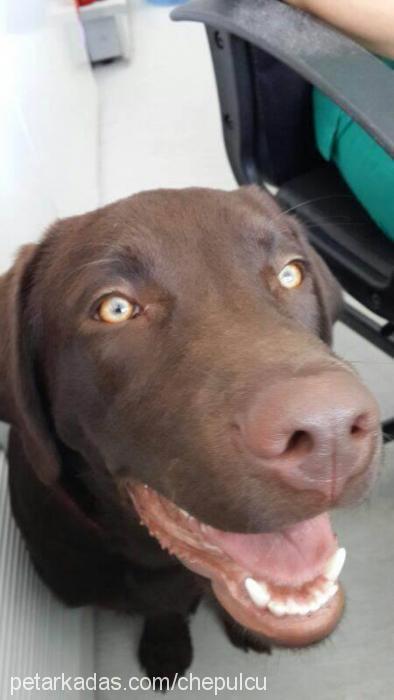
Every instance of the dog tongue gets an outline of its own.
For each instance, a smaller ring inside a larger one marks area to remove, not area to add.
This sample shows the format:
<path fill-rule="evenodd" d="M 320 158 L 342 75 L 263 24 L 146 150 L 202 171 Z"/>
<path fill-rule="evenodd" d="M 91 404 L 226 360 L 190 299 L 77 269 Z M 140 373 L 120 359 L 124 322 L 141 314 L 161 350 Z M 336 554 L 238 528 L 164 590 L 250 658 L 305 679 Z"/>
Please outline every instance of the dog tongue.
<path fill-rule="evenodd" d="M 315 578 L 322 573 L 325 564 L 336 550 L 337 546 L 336 538 L 333 533 L 328 515 L 324 514 L 312 519 L 298 523 L 279 532 L 248 535 L 226 532 L 207 527 L 205 532 L 208 540 L 219 547 L 244 569 L 260 580 L 286 586 L 300 585 Z"/>

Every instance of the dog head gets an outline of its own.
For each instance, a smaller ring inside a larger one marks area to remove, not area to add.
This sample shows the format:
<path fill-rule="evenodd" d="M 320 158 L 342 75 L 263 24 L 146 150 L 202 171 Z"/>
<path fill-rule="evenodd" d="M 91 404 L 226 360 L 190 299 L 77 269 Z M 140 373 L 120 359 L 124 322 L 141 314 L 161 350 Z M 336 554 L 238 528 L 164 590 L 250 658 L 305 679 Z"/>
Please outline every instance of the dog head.
<path fill-rule="evenodd" d="M 305 644 L 325 636 L 337 622 L 343 605 L 336 579 L 343 552 L 338 549 L 326 513 L 332 507 L 355 502 L 368 491 L 377 469 L 380 440 L 377 404 L 349 367 L 330 350 L 331 327 L 342 303 L 339 287 L 323 262 L 308 244 L 296 219 L 282 214 L 272 198 L 253 187 L 231 192 L 198 189 L 146 192 L 85 215 L 56 223 L 39 244 L 24 248 L 11 271 L 0 280 L 1 340 L 0 380 L 0 417 L 16 424 L 38 476 L 50 485 L 62 471 L 56 447 L 60 442 L 83 456 L 93 469 L 105 469 L 130 496 L 139 515 L 159 541 L 194 571 L 210 578 L 219 601 L 238 621 L 284 644 Z"/>

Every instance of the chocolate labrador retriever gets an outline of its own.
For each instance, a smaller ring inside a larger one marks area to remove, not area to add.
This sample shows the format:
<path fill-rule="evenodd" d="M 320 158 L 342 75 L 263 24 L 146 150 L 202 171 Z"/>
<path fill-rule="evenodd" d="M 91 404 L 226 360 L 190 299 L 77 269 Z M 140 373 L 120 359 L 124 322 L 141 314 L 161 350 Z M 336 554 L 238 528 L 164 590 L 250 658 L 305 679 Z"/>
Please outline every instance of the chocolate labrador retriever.
<path fill-rule="evenodd" d="M 92 604 L 143 615 L 146 621 L 138 653 L 147 674 L 171 677 L 189 666 L 192 653 L 187 620 L 203 593 L 215 599 L 233 643 L 262 650 L 269 640 L 280 645 L 305 646 L 328 635 L 341 617 L 345 598 L 337 580 L 346 555 L 332 531 L 327 510 L 357 502 L 369 490 L 377 470 L 381 440 L 377 404 L 350 367 L 330 351 L 331 327 L 341 305 L 340 290 L 323 262 L 309 246 L 295 218 L 282 214 L 270 196 L 253 187 L 230 192 L 200 189 L 147 191 L 88 214 L 57 222 L 38 244 L 24 247 L 10 272 L 0 279 L 0 417 L 12 423 L 9 451 L 12 508 L 38 573 L 64 603 L 74 606 Z"/>

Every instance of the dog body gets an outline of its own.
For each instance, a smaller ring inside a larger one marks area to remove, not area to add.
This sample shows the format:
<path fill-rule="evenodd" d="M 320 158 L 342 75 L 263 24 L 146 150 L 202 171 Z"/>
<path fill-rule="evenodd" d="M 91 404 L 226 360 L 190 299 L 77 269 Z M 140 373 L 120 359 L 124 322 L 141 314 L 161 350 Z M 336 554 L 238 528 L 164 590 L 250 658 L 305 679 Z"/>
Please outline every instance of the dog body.
<path fill-rule="evenodd" d="M 85 215 L 56 223 L 39 244 L 24 248 L 11 271 L 0 280 L 0 417 L 12 423 L 9 447 L 11 506 L 38 573 L 68 606 L 91 604 L 145 615 L 146 621 L 139 658 L 149 674 L 170 676 L 188 667 L 192 653 L 186 620 L 203 593 L 211 594 L 210 579 L 228 628 L 232 618 L 255 634 L 242 644 L 264 649 L 268 637 L 280 643 L 304 644 L 324 636 L 339 618 L 342 604 L 339 596 L 329 621 L 307 622 L 307 633 L 266 613 L 257 621 L 240 594 L 230 600 L 229 573 L 239 582 L 241 566 L 252 567 L 252 545 L 260 548 L 254 566 L 269 577 L 263 560 L 276 532 L 296 533 L 299 522 L 317 522 L 314 532 L 327 542 L 326 559 L 335 549 L 332 536 L 322 534 L 326 525 L 318 519 L 330 508 L 359 500 L 369 489 L 377 469 L 380 439 L 377 406 L 350 368 L 333 355 L 329 347 L 332 325 L 342 304 L 339 288 L 324 264 L 307 243 L 296 220 L 281 213 L 271 197 L 252 187 L 229 193 L 195 189 L 143 193 Z M 298 589 L 317 573 L 317 555 L 311 555 L 306 573 L 290 552 L 283 562 L 270 564 L 282 591 L 294 569 Z M 201 533 L 209 530 L 210 541 L 202 542 Z M 241 643 L 232 624 L 232 641 Z"/>

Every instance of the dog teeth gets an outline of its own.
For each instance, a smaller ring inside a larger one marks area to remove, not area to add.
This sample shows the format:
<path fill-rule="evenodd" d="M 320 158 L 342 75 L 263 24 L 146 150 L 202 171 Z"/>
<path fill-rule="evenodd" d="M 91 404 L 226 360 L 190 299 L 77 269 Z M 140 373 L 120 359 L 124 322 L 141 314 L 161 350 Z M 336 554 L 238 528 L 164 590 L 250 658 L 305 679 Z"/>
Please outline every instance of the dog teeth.
<path fill-rule="evenodd" d="M 254 578 L 249 577 L 245 579 L 244 585 L 252 601 L 257 607 L 262 608 L 266 607 L 270 600 L 270 594 L 267 585 L 264 583 L 257 582 Z"/>
<path fill-rule="evenodd" d="M 328 592 L 328 596 L 327 600 L 329 600 L 333 597 L 335 596 L 339 589 L 339 588 L 338 584 L 333 583 L 329 589 Z"/>
<path fill-rule="evenodd" d="M 313 598 L 318 607 L 316 608 L 318 609 L 324 605 L 325 605 L 329 598 L 329 589 L 327 588 L 328 589 L 324 591 L 320 589 L 315 590 L 313 593 Z"/>
<path fill-rule="evenodd" d="M 281 617 L 288 613 L 287 611 L 288 609 L 286 604 L 282 602 L 273 600 L 270 600 L 267 607 L 271 613 L 277 617 Z"/>
<path fill-rule="evenodd" d="M 179 512 L 183 514 L 182 515 L 188 519 L 191 518 L 190 514 L 185 510 L 181 508 L 178 508 Z"/>
<path fill-rule="evenodd" d="M 308 603 L 304 603 L 304 604 L 299 603 L 298 606 L 298 612 L 297 614 L 301 616 L 305 616 L 312 612 L 310 605 Z"/>
<path fill-rule="evenodd" d="M 326 602 L 319 602 L 313 595 L 306 605 L 307 609 L 308 607 L 308 612 L 315 612 L 321 608 L 325 603 Z"/>
<path fill-rule="evenodd" d="M 301 605 L 292 598 L 288 598 L 285 603 L 287 611 L 287 614 L 291 615 L 302 614 L 302 612 L 303 606 Z"/>
<path fill-rule="evenodd" d="M 275 617 L 282 617 L 286 615 L 294 616 L 295 615 L 304 616 L 316 612 L 325 605 L 337 592 L 339 588 L 337 584 L 327 580 L 317 588 L 311 591 L 309 598 L 305 602 L 301 602 L 290 596 L 285 600 L 273 597 L 266 583 L 257 581 L 250 577 L 245 579 L 244 584 L 251 601 L 259 608 L 267 608 Z"/>
<path fill-rule="evenodd" d="M 335 553 L 327 563 L 323 572 L 323 575 L 331 582 L 335 582 L 338 578 L 341 572 L 345 562 L 346 556 L 346 551 L 344 547 L 336 549 L 338 550 Z"/>

